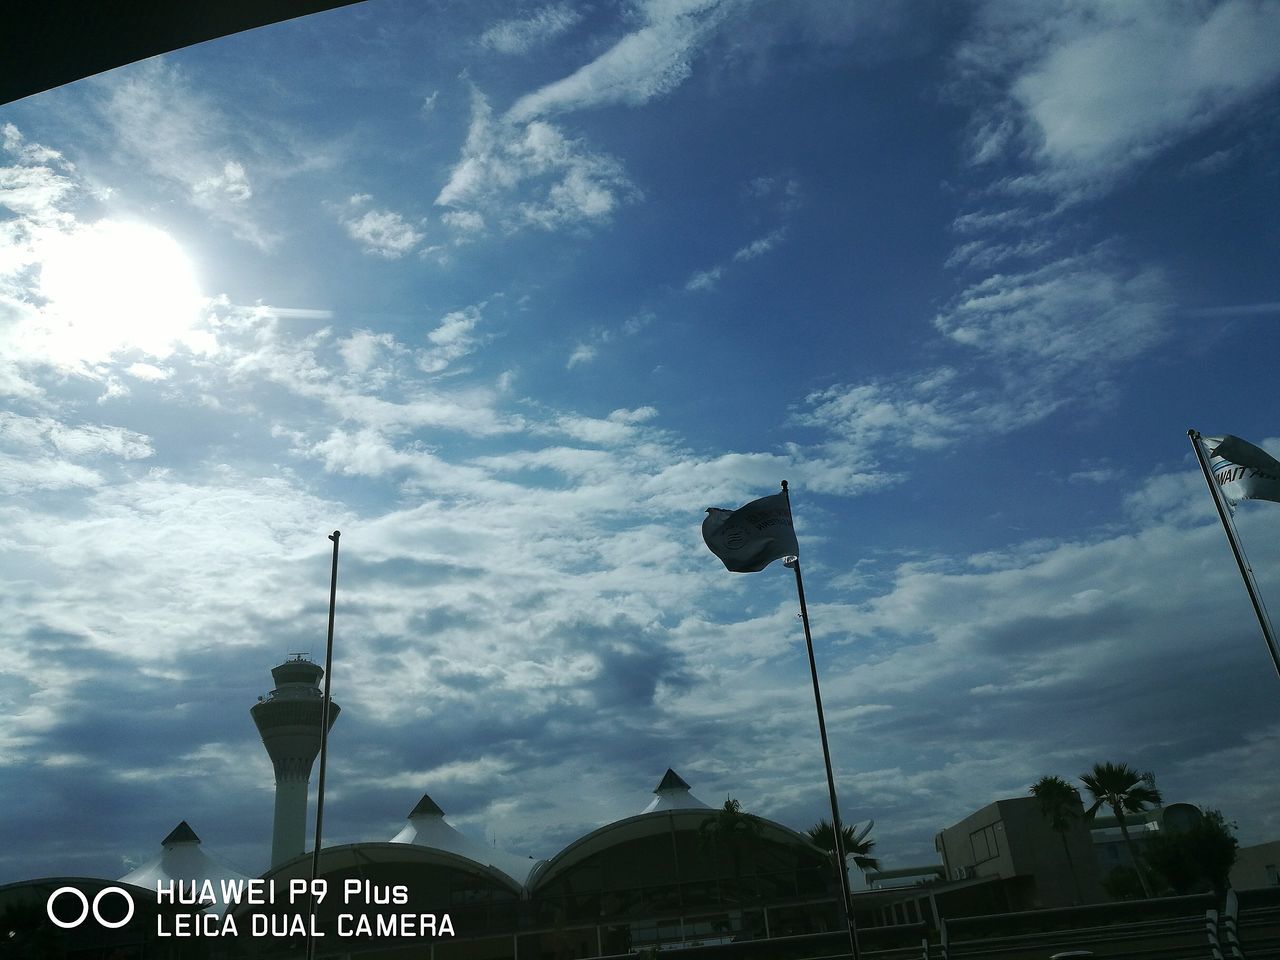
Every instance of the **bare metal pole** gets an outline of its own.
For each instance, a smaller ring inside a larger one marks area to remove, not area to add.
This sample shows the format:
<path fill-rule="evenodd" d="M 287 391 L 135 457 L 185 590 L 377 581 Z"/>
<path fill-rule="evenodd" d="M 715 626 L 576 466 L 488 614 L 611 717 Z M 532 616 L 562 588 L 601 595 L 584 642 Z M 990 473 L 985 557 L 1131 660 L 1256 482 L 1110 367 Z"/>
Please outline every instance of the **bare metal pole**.
<path fill-rule="evenodd" d="M 307 941 L 307 960 L 314 960 L 315 954 L 314 930 L 316 925 L 315 896 L 314 892 L 318 869 L 322 838 L 324 792 L 327 760 L 327 740 L 330 722 L 333 639 L 336 604 L 336 590 L 340 531 L 335 530 L 329 537 L 333 544 L 330 594 L 321 724 L 321 743 L 318 782 L 316 824 L 309 891 L 309 921 Z"/>
<path fill-rule="evenodd" d="M 794 570 L 813 688 L 828 788 L 839 878 L 842 894 L 842 903 L 848 929 L 852 960 L 859 960 L 860 953 L 852 904 L 843 834 L 831 761 L 817 670 L 799 560 L 798 556 L 784 559 L 784 563 Z M 781 484 L 790 516 L 790 501 L 787 481 L 783 480 Z"/>
<path fill-rule="evenodd" d="M 1199 432 L 1190 428 L 1188 434 L 1217 509 L 1218 514 L 1231 548 L 1268 648 L 1269 653 L 1276 671 L 1280 676 L 1280 651 L 1265 608 L 1253 577 L 1252 571 L 1245 556 L 1236 531 L 1223 501 L 1223 495 L 1214 477 Z"/>

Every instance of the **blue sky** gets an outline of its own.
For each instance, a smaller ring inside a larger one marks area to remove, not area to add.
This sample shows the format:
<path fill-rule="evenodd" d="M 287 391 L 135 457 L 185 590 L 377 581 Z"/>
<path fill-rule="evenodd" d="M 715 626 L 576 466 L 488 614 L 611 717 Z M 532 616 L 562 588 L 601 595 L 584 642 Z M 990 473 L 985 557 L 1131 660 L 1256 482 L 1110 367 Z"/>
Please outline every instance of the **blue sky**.
<path fill-rule="evenodd" d="M 1153 771 L 1166 797 L 1221 808 L 1246 844 L 1279 837 L 1280 691 L 1185 433 L 1236 433 L 1277 453 L 1280 9 L 1274 3 L 970 4 L 661 0 L 570 4 L 368 2 L 200 45 L 0 107 L 0 491 L 4 665 L 0 669 L 0 790 L 7 799 L 0 882 L 54 874 L 121 876 L 185 818 L 214 853 L 255 874 L 270 856 L 272 770 L 247 713 L 287 652 L 323 653 L 331 529 L 343 531 L 326 841 L 387 840 L 425 790 L 464 832 L 543 858 L 589 828 L 639 811 L 669 765 L 709 804 L 736 796 L 745 808 L 802 830 L 827 812 L 825 785 L 792 577 L 783 567 L 730 575 L 700 542 L 705 507 L 733 507 L 791 484 L 844 819 L 870 819 L 887 863 L 928 862 L 934 834 L 984 803 L 1110 759 Z M 1280 597 L 1280 511 L 1258 502 L 1237 512 L 1265 596 Z"/>

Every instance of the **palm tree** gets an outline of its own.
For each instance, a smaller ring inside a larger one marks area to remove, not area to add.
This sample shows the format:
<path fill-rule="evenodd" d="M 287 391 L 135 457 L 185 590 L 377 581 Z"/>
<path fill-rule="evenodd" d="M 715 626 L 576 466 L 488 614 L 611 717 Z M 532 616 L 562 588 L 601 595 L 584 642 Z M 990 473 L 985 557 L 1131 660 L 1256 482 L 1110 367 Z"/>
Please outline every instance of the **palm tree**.
<path fill-rule="evenodd" d="M 1082 774 L 1080 778 L 1093 797 L 1094 803 L 1085 813 L 1086 819 L 1092 820 L 1103 805 L 1110 808 L 1116 819 L 1147 898 L 1152 897 L 1152 890 L 1142 863 L 1125 823 L 1125 814 L 1142 812 L 1150 805 L 1157 805 L 1163 802 L 1151 773 L 1141 774 L 1126 764 L 1106 762 L 1094 765 L 1091 772 Z"/>
<path fill-rule="evenodd" d="M 742 810 L 739 800 L 727 797 L 723 806 L 701 823 L 699 831 L 699 847 L 706 856 L 715 857 L 718 850 L 727 850 L 730 855 L 736 884 L 740 885 L 742 874 L 742 859 L 744 852 L 753 852 L 756 840 L 762 833 L 761 821 L 758 817 Z"/>
<path fill-rule="evenodd" d="M 1067 837 L 1073 822 L 1082 815 L 1083 805 L 1078 789 L 1057 776 L 1042 776 L 1030 789 L 1030 793 L 1038 802 L 1041 813 L 1047 819 L 1052 830 L 1059 833 L 1072 877 L 1077 903 L 1082 897 Z"/>
<path fill-rule="evenodd" d="M 879 859 L 870 855 L 876 841 L 867 838 L 865 829 L 861 839 L 857 838 L 852 826 L 842 824 L 841 837 L 846 857 L 852 857 L 854 863 L 864 874 L 880 868 Z M 812 844 L 835 855 L 836 849 L 834 829 L 830 820 L 822 819 L 805 833 Z"/>

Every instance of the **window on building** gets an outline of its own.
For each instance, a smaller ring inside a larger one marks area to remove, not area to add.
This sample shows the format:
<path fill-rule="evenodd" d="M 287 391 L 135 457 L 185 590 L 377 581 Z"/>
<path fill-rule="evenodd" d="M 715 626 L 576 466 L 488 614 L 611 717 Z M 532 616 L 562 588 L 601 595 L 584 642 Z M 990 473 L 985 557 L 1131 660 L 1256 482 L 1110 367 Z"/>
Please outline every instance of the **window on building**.
<path fill-rule="evenodd" d="M 970 834 L 970 840 L 974 863 L 980 863 L 998 856 L 999 850 L 994 825 L 989 825 Z"/>

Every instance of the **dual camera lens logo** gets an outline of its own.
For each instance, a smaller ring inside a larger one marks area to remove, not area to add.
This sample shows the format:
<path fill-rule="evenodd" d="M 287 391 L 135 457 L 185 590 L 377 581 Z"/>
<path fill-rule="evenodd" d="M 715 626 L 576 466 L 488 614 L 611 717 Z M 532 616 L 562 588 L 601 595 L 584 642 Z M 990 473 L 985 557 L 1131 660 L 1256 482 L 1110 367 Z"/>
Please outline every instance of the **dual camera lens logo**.
<path fill-rule="evenodd" d="M 56 926 L 65 929 L 74 929 L 84 923 L 92 912 L 93 920 L 102 927 L 109 929 L 117 929 L 123 927 L 133 918 L 135 907 L 133 900 L 129 892 L 118 886 L 103 887 L 90 901 L 86 894 L 74 887 L 65 886 L 57 889 L 50 895 L 46 905 L 46 911 L 49 918 Z M 101 907 L 103 900 L 110 894 L 115 894 L 123 900 L 125 905 L 125 912 L 122 919 L 111 919 L 104 917 Z M 64 920 L 55 914 L 54 906 L 56 901 L 65 895 L 79 903 L 79 914 L 74 920 Z"/>

